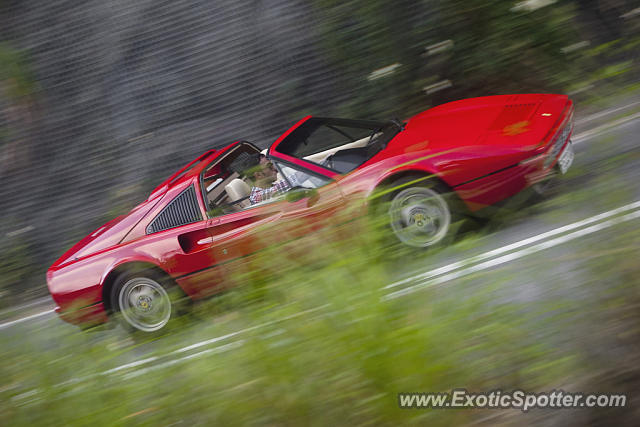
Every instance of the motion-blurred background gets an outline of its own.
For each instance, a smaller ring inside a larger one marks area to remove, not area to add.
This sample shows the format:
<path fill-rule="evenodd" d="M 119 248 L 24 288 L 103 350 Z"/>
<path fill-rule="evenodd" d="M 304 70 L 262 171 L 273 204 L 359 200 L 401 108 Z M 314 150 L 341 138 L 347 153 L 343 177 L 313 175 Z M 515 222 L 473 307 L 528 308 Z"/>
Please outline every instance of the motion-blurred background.
<path fill-rule="evenodd" d="M 581 109 L 624 90 L 640 81 L 640 2 L 633 0 L 532 0 L 524 1 L 446 0 L 338 0 L 136 1 L 104 0 L 74 1 L 0 0 L 0 294 L 1 307 L 45 293 L 44 270 L 75 241 L 113 216 L 126 212 L 159 181 L 206 149 L 244 138 L 265 147 L 295 120 L 306 114 L 343 116 L 353 118 L 404 118 L 433 105 L 463 97 L 518 92 L 569 92 Z"/>
<path fill-rule="evenodd" d="M 399 425 L 638 425 L 640 377 L 640 267 L 638 263 L 640 203 L 640 0 L 237 0 L 233 1 L 141 0 L 0 0 L 0 425 Z M 207 149 L 245 138 L 264 148 L 304 114 L 383 119 L 404 118 L 438 104 L 465 97 L 521 92 L 566 92 L 576 103 L 575 161 L 552 194 L 535 202 L 507 204 L 446 247 L 431 251 L 383 248 L 377 234 L 345 226 L 297 240 L 297 254 L 275 246 L 248 258 L 233 279 L 244 284 L 198 304 L 163 337 L 131 337 L 121 328 L 83 332 L 54 315 L 43 277 L 48 266 L 77 240 L 145 198 L 155 185 Z M 627 394 L 627 406 L 529 411 L 490 409 L 450 410 L 398 409 L 398 392 L 444 392 L 462 386 L 472 391 L 511 390 Z"/>

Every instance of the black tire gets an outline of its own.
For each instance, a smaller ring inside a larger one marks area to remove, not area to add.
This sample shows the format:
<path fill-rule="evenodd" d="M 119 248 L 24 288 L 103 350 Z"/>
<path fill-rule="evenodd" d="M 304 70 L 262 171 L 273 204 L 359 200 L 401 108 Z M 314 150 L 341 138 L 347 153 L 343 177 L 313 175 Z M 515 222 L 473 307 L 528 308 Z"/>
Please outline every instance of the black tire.
<path fill-rule="evenodd" d="M 124 329 L 131 333 L 149 335 L 165 332 L 170 324 L 178 317 L 185 312 L 189 300 L 179 287 L 166 277 L 153 270 L 128 271 L 118 276 L 111 291 L 111 306 L 115 316 Z"/>

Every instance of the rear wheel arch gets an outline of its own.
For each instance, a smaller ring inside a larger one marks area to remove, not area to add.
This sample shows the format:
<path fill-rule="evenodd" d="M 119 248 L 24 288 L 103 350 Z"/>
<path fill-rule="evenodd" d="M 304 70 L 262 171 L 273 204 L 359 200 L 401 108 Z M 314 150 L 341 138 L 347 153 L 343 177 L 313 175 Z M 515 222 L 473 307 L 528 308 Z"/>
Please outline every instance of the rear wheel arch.
<path fill-rule="evenodd" d="M 112 305 L 112 290 L 118 279 L 121 275 L 126 274 L 149 272 L 155 276 L 167 281 L 173 285 L 177 286 L 169 274 L 156 265 L 148 262 L 134 261 L 136 262 L 129 262 L 119 265 L 108 273 L 103 282 L 102 291 L 102 299 L 104 307 L 108 314 L 112 314 L 114 312 L 114 308 Z"/>

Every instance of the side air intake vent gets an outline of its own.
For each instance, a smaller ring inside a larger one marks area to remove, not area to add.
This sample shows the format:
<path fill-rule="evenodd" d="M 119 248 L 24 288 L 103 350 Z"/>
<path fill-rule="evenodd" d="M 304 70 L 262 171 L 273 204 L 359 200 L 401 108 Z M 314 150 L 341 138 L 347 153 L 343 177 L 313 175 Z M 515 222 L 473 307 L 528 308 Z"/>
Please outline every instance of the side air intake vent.
<path fill-rule="evenodd" d="M 163 209 L 149 225 L 146 230 L 147 234 L 154 233 L 183 225 L 199 221 L 202 219 L 197 201 L 194 187 L 190 186 L 180 194 Z"/>

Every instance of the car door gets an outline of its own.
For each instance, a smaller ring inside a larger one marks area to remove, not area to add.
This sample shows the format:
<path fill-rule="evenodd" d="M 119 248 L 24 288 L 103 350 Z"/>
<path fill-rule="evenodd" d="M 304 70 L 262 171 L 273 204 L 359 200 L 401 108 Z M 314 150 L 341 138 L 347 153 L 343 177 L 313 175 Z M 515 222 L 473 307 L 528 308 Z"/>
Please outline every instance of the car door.
<path fill-rule="evenodd" d="M 316 177 L 314 184 L 307 187 L 292 184 L 292 189 L 283 196 L 247 208 L 239 212 L 225 215 L 212 219 L 213 223 L 208 229 L 211 234 L 213 255 L 224 270 L 228 284 L 235 285 L 279 263 L 283 263 L 290 259 L 285 251 L 289 250 L 296 245 L 296 241 L 307 234 L 320 231 L 329 224 L 344 203 L 344 199 L 336 183 L 325 177 Z M 269 249 L 276 249 L 276 261 L 256 264 L 251 257 Z"/>
<path fill-rule="evenodd" d="M 245 209 L 239 212 L 224 215 L 211 219 L 211 224 L 208 228 L 211 238 L 211 250 L 218 264 L 225 266 L 225 272 L 229 270 L 229 263 L 249 256 L 266 248 L 274 243 L 272 233 L 282 215 L 285 200 L 278 200 Z"/>
<path fill-rule="evenodd" d="M 338 184 L 328 177 L 313 173 L 297 165 L 285 163 L 281 161 L 274 160 L 281 173 L 290 183 L 293 189 L 287 195 L 288 202 L 284 207 L 282 222 L 286 223 L 296 237 L 300 237 L 344 222 L 341 214 L 345 206 L 345 199 Z"/>
<path fill-rule="evenodd" d="M 212 241 L 209 229 L 213 224 L 211 220 L 204 217 L 203 201 L 197 197 L 197 192 L 193 184 L 178 193 L 167 194 L 171 201 L 158 211 L 153 213 L 151 222 L 146 226 L 144 231 L 146 235 L 144 242 L 137 247 L 138 256 L 149 257 L 157 259 L 164 270 L 171 275 L 186 293 L 195 298 L 201 297 L 215 292 L 222 282 L 222 275 L 220 269 L 216 268 L 217 262 L 212 251 Z"/>

